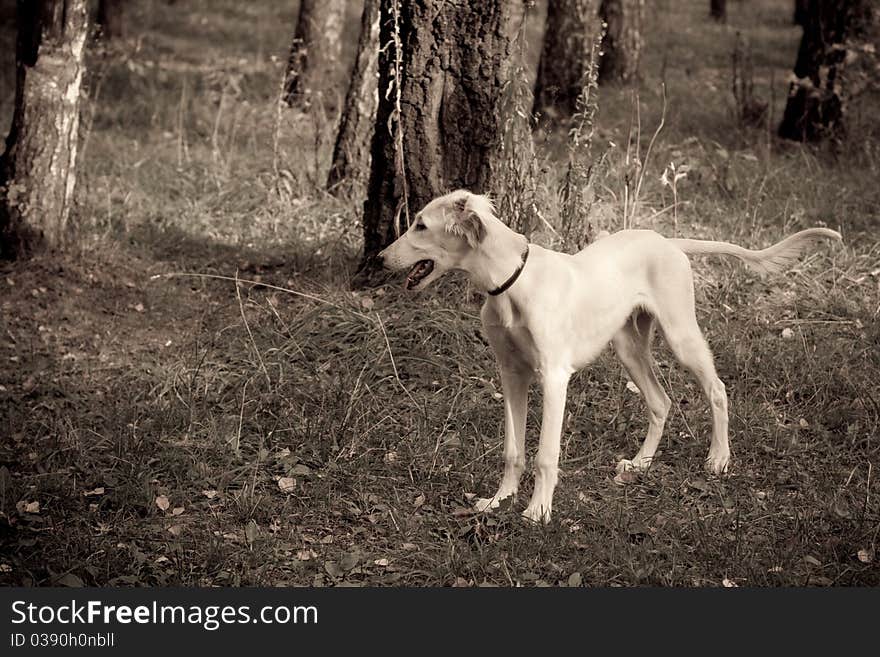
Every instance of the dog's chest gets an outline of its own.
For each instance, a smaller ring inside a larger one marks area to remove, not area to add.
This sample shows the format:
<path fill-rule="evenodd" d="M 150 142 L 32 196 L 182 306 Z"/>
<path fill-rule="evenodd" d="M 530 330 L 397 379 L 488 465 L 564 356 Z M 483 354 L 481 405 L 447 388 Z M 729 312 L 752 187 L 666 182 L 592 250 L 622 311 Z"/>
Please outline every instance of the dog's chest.
<path fill-rule="evenodd" d="M 485 330 L 490 334 L 494 350 L 501 361 L 526 367 L 537 371 L 540 365 L 539 349 L 532 330 L 525 321 L 525 317 L 517 306 L 506 299 L 499 299 L 487 304 L 483 307 L 482 318 Z"/>
<path fill-rule="evenodd" d="M 497 339 L 498 348 L 502 353 L 498 354 L 505 360 L 514 361 L 536 371 L 540 365 L 539 351 L 531 331 L 526 327 L 495 327 Z"/>

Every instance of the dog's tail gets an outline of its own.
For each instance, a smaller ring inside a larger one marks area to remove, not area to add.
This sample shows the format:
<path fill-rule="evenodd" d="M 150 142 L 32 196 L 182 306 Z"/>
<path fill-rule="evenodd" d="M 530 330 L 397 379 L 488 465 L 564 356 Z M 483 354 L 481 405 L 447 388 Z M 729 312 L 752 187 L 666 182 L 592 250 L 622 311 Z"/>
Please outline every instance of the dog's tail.
<path fill-rule="evenodd" d="M 752 250 L 733 244 L 725 242 L 670 238 L 669 240 L 686 254 L 716 254 L 733 256 L 745 262 L 751 269 L 760 273 L 775 274 L 783 271 L 810 249 L 815 242 L 824 239 L 843 240 L 839 232 L 825 228 L 810 228 L 796 233 L 771 246 L 761 250 Z"/>

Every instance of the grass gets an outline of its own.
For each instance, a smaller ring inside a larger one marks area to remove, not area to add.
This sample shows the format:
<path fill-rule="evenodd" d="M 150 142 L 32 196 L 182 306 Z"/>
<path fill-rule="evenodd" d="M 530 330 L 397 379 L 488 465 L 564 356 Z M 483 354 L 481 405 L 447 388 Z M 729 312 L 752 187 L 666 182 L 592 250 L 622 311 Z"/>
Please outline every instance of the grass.
<path fill-rule="evenodd" d="M 277 114 L 273 102 L 293 17 L 285 3 L 190 2 L 172 6 L 146 1 L 133 6 L 134 40 L 92 59 L 77 212 L 87 236 L 78 250 L 0 269 L 0 583 L 8 585 L 586 585 L 767 586 L 880 584 L 876 550 L 880 525 L 880 405 L 878 191 L 877 125 L 865 110 L 854 110 L 851 131 L 868 136 L 816 150 L 775 142 L 765 130 L 735 126 L 728 82 L 734 28 L 751 36 L 757 79 L 775 82 L 775 117 L 781 116 L 786 72 L 797 46 L 787 1 L 763 0 L 760 27 L 749 26 L 754 3 L 730 3 L 730 28 L 709 23 L 702 1 L 672 2 L 649 16 L 644 77 L 639 99 L 644 150 L 660 115 L 662 60 L 649 54 L 666 51 L 667 125 L 656 142 L 636 211 L 636 224 L 672 234 L 671 193 L 658 180 L 668 162 L 691 167 L 678 189 L 680 233 L 762 246 L 795 229 L 822 223 L 843 230 L 846 247 L 821 251 L 782 277 L 761 280 L 728 261 L 696 262 L 699 315 L 730 397 L 733 460 L 730 475 L 711 479 L 702 472 L 709 428 L 708 410 L 696 386 L 660 344 L 657 369 L 674 402 L 658 462 L 636 484 L 613 485 L 613 464 L 636 451 L 647 422 L 644 406 L 611 354 L 575 377 L 570 389 L 553 523 L 544 529 L 521 522 L 522 500 L 487 517 L 468 514 L 469 495 L 492 493 L 499 477 L 502 410 L 499 375 L 478 323 L 480 296 L 455 276 L 413 298 L 393 283 L 367 291 L 348 290 L 359 247 L 359 199 L 334 199 L 320 190 L 334 133 L 332 115 Z M 632 95 L 628 89 L 601 89 L 596 142 L 615 142 L 593 206 L 598 228 L 617 229 Z M 564 168 L 564 130 L 538 142 L 551 176 Z M 5 54 L 1 108 L 11 109 L 9 55 Z M 530 447 L 539 421 L 536 390 L 529 416 Z"/>

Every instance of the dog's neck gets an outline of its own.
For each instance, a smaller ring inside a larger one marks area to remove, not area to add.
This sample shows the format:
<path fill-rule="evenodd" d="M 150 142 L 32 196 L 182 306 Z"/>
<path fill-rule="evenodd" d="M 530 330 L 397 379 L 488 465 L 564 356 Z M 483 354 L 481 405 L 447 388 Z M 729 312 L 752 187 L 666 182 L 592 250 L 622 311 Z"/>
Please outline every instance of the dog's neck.
<path fill-rule="evenodd" d="M 526 237 L 510 229 L 498 219 L 493 218 L 488 221 L 484 220 L 486 234 L 478 248 L 469 258 L 464 268 L 470 276 L 472 283 L 484 292 L 496 289 L 503 284 L 521 267 L 523 254 L 528 244 Z"/>

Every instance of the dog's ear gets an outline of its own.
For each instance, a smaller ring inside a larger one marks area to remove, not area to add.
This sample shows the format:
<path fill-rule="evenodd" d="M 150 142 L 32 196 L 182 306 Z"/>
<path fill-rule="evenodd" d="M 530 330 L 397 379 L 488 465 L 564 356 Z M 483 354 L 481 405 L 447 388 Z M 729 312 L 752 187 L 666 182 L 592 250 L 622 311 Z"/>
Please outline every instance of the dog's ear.
<path fill-rule="evenodd" d="M 452 205 L 452 209 L 447 218 L 446 231 L 452 234 L 464 237 L 468 243 L 472 248 L 476 248 L 486 235 L 485 227 L 480 217 L 472 210 L 467 207 L 468 198 L 464 196 L 455 200 Z"/>

